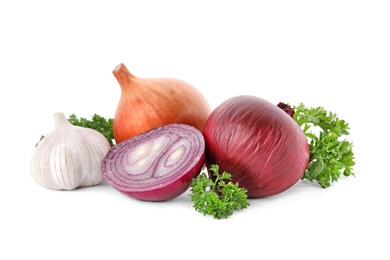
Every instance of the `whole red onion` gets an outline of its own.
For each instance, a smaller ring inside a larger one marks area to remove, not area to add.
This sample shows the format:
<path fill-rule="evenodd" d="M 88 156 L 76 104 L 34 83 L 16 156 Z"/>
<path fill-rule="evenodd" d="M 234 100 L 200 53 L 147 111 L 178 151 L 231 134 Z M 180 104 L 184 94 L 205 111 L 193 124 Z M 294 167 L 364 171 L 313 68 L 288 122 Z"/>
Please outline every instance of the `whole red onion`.
<path fill-rule="evenodd" d="M 256 198 L 274 195 L 282 192 L 293 186 L 303 176 L 308 164 L 310 153 L 307 138 L 293 118 L 282 109 L 266 100 L 253 96 L 244 95 L 231 98 L 219 105 L 211 114 L 207 121 L 203 131 L 206 144 L 206 165 L 218 164 L 221 171 L 231 172 L 234 183 L 239 182 L 239 186 L 247 189 L 248 197 Z"/>

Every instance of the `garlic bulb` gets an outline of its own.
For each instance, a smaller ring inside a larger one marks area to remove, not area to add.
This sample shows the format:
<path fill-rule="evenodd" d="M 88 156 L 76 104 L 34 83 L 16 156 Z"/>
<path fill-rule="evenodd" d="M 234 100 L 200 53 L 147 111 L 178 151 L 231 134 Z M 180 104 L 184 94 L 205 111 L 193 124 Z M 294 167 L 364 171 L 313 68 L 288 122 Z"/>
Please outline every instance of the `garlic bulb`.
<path fill-rule="evenodd" d="M 50 132 L 40 141 L 35 150 L 30 163 L 30 171 L 33 179 L 40 185 L 47 188 L 57 190 L 72 190 L 81 187 L 93 186 L 101 183 L 103 180 L 101 169 L 101 164 L 103 159 L 110 149 L 110 145 L 106 138 L 99 132 L 93 129 L 72 125 L 67 119 L 63 113 L 58 112 L 54 114 L 55 127 L 54 131 Z"/>

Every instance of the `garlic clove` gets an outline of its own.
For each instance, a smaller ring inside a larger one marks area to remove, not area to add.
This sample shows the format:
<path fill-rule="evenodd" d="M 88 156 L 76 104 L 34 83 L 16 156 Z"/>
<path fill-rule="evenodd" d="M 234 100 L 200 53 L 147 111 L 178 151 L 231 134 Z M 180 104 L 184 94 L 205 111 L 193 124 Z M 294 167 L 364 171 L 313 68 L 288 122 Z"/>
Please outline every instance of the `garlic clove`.
<path fill-rule="evenodd" d="M 71 190 L 82 187 L 94 186 L 100 184 L 103 180 L 101 169 L 101 163 L 110 148 L 110 145 L 106 138 L 99 132 L 93 129 L 73 125 L 68 121 L 63 113 L 58 112 L 54 114 L 55 130 L 48 134 L 40 141 L 35 150 L 30 162 L 30 170 L 32 178 L 40 185 L 47 188 L 57 190 Z"/>

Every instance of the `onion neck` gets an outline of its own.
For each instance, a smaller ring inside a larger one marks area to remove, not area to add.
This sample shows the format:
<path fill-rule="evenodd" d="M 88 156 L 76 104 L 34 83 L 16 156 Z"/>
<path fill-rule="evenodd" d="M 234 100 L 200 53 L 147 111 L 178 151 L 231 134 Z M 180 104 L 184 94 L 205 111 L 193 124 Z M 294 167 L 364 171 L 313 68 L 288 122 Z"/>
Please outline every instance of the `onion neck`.
<path fill-rule="evenodd" d="M 129 71 L 123 63 L 120 63 L 113 71 L 113 73 L 119 83 L 122 90 L 124 90 L 132 81 L 132 80 L 134 77 Z"/>
<path fill-rule="evenodd" d="M 295 111 L 288 105 L 282 102 L 279 102 L 277 106 L 283 110 L 285 112 L 291 117 L 294 118 L 294 115 Z"/>

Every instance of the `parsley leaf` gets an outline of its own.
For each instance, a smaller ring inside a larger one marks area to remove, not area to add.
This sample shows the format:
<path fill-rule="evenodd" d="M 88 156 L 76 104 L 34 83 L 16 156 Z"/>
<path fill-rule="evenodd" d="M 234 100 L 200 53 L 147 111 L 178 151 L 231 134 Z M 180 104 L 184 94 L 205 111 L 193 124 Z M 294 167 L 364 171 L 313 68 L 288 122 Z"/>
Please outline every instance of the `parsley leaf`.
<path fill-rule="evenodd" d="M 240 188 L 238 183 L 233 184 L 231 181 L 231 174 L 224 171 L 221 175 L 219 172 L 219 165 L 211 165 L 210 170 L 215 178 L 215 180 L 208 177 L 206 173 L 202 173 L 192 180 L 190 192 L 189 196 L 194 203 L 195 210 L 206 215 L 211 215 L 216 219 L 227 218 L 232 215 L 234 210 L 239 210 L 247 208 L 249 204 L 247 200 L 247 190 L 243 188 Z"/>
<path fill-rule="evenodd" d="M 91 120 L 81 117 L 80 116 L 79 120 L 75 114 L 71 114 L 68 119 L 70 123 L 71 123 L 76 126 L 78 126 L 90 128 L 95 130 L 99 132 L 104 135 L 112 147 L 114 145 L 113 140 L 114 140 L 113 131 L 113 119 L 111 118 L 106 119 L 103 117 L 96 114 L 94 114 Z"/>
<path fill-rule="evenodd" d="M 302 179 L 306 179 L 310 181 L 316 181 L 324 188 L 329 187 L 331 183 L 338 180 L 342 175 L 347 176 L 354 176 L 353 167 L 355 164 L 355 159 L 353 151 L 353 143 L 341 137 L 348 135 L 350 129 L 348 123 L 341 119 L 336 114 L 326 110 L 322 107 L 305 107 L 302 103 L 292 108 L 295 110 L 294 119 L 302 129 L 308 139 L 310 151 L 310 160 L 306 171 Z"/>

